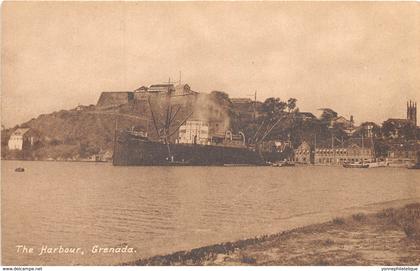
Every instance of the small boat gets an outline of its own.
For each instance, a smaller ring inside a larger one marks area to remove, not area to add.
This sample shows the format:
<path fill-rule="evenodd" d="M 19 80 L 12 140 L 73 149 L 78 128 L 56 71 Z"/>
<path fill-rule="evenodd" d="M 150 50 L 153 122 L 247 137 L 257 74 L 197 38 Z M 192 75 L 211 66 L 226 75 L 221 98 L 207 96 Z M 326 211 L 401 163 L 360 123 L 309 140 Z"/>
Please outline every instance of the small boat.
<path fill-rule="evenodd" d="M 343 164 L 343 167 L 348 168 L 368 168 L 369 166 L 369 164 L 357 163 L 347 163 Z"/>
<path fill-rule="evenodd" d="M 295 166 L 295 164 L 289 161 L 283 161 L 285 162 L 273 163 L 270 165 L 273 167 L 288 167 Z"/>
<path fill-rule="evenodd" d="M 389 164 L 385 161 L 379 161 L 375 162 L 370 162 L 366 163 L 368 166 L 368 168 L 372 168 L 387 167 L 388 165 Z"/>
<path fill-rule="evenodd" d="M 420 169 L 420 163 L 418 163 L 411 166 L 406 167 L 409 169 Z"/>
<path fill-rule="evenodd" d="M 253 166 L 250 164 L 223 164 L 224 167 L 240 167 L 249 166 Z"/>
<path fill-rule="evenodd" d="M 26 170 L 24 168 L 20 167 L 19 167 L 15 169 L 15 172 L 23 172 Z"/>

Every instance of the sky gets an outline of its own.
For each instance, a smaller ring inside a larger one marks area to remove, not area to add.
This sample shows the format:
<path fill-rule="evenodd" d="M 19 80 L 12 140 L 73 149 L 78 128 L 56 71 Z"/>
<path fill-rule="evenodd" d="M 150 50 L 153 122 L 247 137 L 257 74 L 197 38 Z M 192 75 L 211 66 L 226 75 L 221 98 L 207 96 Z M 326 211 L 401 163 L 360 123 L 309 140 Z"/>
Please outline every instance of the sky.
<path fill-rule="evenodd" d="M 256 90 L 259 101 L 274 96 L 286 100 L 290 97 L 297 98 L 300 111 L 308 111 L 318 114 L 318 108 L 331 108 L 347 118 L 352 114 L 356 122 L 373 121 L 380 123 L 390 117 L 405 118 L 407 100 L 420 101 L 420 4 L 412 2 L 163 2 L 2 2 L 1 123 L 9 128 L 39 115 L 82 105 L 95 104 L 102 91 L 131 91 L 143 85 L 179 80 L 190 85 L 192 89 L 200 92 L 225 91 L 232 97 L 252 97 Z"/>

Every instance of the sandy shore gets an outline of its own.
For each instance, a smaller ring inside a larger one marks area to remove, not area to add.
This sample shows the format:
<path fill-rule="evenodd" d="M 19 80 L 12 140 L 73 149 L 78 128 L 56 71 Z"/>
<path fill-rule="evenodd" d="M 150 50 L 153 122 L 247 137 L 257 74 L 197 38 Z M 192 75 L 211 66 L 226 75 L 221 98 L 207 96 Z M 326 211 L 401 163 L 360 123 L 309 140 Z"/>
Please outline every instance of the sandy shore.
<path fill-rule="evenodd" d="M 128 263 L 124 265 L 416 265 L 420 264 L 420 203 L 412 203 L 398 208 L 388 208 L 378 212 L 369 214 L 359 213 L 343 218 L 338 217 L 329 222 L 311 225 L 271 235 L 267 235 L 249 239 L 224 243 L 193 249 L 189 251 L 182 251 L 162 256 L 157 256 Z"/>

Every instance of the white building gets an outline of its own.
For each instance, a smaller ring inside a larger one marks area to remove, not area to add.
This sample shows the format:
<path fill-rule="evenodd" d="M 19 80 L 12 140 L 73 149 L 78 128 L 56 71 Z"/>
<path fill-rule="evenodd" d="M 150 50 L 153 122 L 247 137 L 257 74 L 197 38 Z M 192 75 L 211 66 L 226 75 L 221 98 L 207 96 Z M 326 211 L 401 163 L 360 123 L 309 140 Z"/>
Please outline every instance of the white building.
<path fill-rule="evenodd" d="M 34 134 L 30 128 L 17 128 L 12 134 L 8 142 L 8 146 L 9 150 L 21 150 L 25 148 L 27 146 L 32 146 L 35 142 L 36 138 Z"/>
<path fill-rule="evenodd" d="M 197 144 L 206 145 L 210 143 L 209 132 L 209 125 L 202 121 L 196 120 L 194 121 L 188 121 L 183 125 L 180 127 L 179 132 L 179 136 L 178 141 L 179 143 L 190 144 Z"/>

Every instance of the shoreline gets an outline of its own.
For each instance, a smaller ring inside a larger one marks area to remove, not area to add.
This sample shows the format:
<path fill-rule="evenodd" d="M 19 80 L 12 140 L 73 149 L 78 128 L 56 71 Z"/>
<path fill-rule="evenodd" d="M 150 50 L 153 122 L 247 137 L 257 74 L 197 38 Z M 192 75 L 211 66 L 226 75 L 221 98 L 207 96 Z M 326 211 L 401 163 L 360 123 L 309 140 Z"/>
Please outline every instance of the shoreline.
<path fill-rule="evenodd" d="M 337 217 L 327 222 L 313 224 L 292 229 L 269 235 L 264 235 L 232 242 L 227 242 L 146 258 L 121 264 L 124 265 L 156 266 L 203 265 L 343 265 L 418 265 L 420 261 L 420 200 L 402 206 L 394 204 L 379 211 L 363 213 L 359 212 L 345 217 Z"/>
<path fill-rule="evenodd" d="M 274 167 L 267 164 L 260 165 L 246 164 L 235 164 L 213 165 L 195 165 L 187 164 L 189 165 L 169 164 L 164 164 L 160 165 L 126 165 L 122 166 L 118 165 L 118 167 L 159 167 L 163 166 L 168 167 Z M 6 161 L 29 162 L 65 162 L 76 163 L 74 162 L 83 163 L 87 163 L 108 164 L 112 164 L 112 161 L 104 161 L 82 160 L 47 160 L 37 159 L 39 160 L 31 159 L 9 159 L 1 158 L 0 161 Z M 344 168 L 343 165 L 315 164 L 296 164 L 292 168 L 318 167 L 333 168 Z M 387 168 L 410 169 L 406 164 L 403 165 L 391 165 L 380 167 L 374 168 L 372 169 Z M 366 170 L 370 168 L 362 168 L 364 169 L 356 168 L 352 168 L 355 170 Z M 284 168 L 283 166 L 279 168 Z M 289 168 L 291 167 L 287 167 L 285 168 Z"/>
<path fill-rule="evenodd" d="M 112 163 L 112 161 L 103 161 L 85 160 L 57 160 L 39 159 L 7 159 L 1 158 L 1 161 L 10 161 L 29 162 L 79 162 L 98 163 Z"/>

